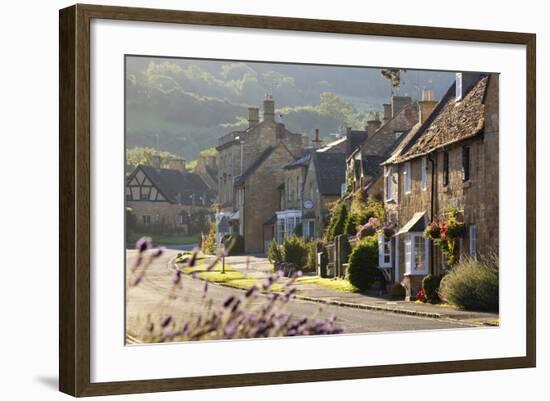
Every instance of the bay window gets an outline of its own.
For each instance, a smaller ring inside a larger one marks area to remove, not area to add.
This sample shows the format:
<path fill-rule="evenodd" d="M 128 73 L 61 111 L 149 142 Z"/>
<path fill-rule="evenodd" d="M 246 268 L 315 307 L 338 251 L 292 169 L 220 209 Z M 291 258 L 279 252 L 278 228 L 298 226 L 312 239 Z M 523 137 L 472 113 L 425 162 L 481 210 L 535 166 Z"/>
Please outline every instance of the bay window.
<path fill-rule="evenodd" d="M 429 241 L 424 237 L 422 233 L 409 233 L 404 242 L 405 254 L 405 273 L 415 275 L 426 275 L 429 271 Z"/>

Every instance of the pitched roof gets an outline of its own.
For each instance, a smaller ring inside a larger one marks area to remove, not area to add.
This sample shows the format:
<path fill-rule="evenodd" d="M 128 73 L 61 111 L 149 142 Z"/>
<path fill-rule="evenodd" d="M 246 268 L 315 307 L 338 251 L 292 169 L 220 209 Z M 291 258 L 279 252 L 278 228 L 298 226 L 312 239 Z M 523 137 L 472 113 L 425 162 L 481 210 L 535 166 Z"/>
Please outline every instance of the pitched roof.
<path fill-rule="evenodd" d="M 327 152 L 336 150 L 340 150 L 337 147 L 344 144 L 347 140 L 346 136 L 341 136 L 343 137 L 338 138 L 322 147 L 317 150 L 317 152 Z"/>
<path fill-rule="evenodd" d="M 212 195 L 212 192 L 198 174 L 190 172 L 183 173 L 179 170 L 162 168 L 158 169 L 151 166 L 143 165 L 139 165 L 135 171 L 141 169 L 149 179 L 162 193 L 170 202 L 175 203 L 189 204 L 193 202 L 192 197 L 205 196 L 209 205 L 208 197 Z M 135 174 L 133 172 L 129 179 Z"/>
<path fill-rule="evenodd" d="M 296 167 L 306 167 L 309 163 L 311 157 L 311 153 L 309 152 L 308 152 L 292 162 L 288 164 L 284 167 L 286 169 L 290 169 Z"/>
<path fill-rule="evenodd" d="M 456 142 L 472 137 L 482 132 L 484 124 L 484 102 L 489 76 L 481 74 L 460 102 L 455 100 L 455 84 L 451 85 L 446 94 L 427 120 L 417 132 L 399 156 L 394 158 L 393 162 L 398 163 L 425 155 L 435 150 Z"/>
<path fill-rule="evenodd" d="M 272 146 L 268 146 L 249 166 L 244 173 L 240 175 L 235 177 L 234 185 L 242 185 L 251 174 L 272 154 L 276 147 Z"/>
<path fill-rule="evenodd" d="M 365 187 L 367 188 L 381 175 L 383 170 L 381 164 L 384 160 L 384 156 L 373 155 L 369 155 L 363 162 L 363 170 L 365 175 L 364 178 Z"/>
<path fill-rule="evenodd" d="M 346 157 L 344 153 L 324 152 L 315 152 L 314 154 L 313 161 L 315 164 L 317 182 L 319 191 L 321 195 L 340 195 L 341 191 L 341 184 L 345 182 L 346 162 Z"/>
<path fill-rule="evenodd" d="M 367 139 L 361 147 L 361 152 L 366 155 L 374 155 L 382 157 L 387 157 L 404 138 L 405 136 L 418 121 L 418 109 L 416 104 L 411 103 L 407 105 L 391 119 L 382 126 L 371 136 Z M 398 137 L 396 135 L 399 131 L 403 134 Z"/>

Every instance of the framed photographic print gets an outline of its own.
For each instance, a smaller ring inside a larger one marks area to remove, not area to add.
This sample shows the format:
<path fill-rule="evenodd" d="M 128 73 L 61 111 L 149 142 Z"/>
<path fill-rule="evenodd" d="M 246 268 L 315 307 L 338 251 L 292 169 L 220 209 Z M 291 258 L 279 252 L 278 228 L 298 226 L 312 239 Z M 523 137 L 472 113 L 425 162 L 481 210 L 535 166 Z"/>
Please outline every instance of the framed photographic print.
<path fill-rule="evenodd" d="M 535 269 L 535 34 L 85 5 L 76 5 L 60 11 L 60 391 L 76 396 L 132 393 L 534 367 L 536 358 Z"/>

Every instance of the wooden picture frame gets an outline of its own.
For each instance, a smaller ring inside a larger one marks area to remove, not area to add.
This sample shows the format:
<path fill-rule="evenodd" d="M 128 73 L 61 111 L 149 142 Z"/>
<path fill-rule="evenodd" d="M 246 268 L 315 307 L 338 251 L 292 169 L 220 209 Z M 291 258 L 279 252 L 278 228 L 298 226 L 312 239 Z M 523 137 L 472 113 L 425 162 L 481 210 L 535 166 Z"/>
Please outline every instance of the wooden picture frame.
<path fill-rule="evenodd" d="M 536 363 L 536 277 L 535 268 L 536 234 L 536 194 L 535 181 L 536 139 L 536 38 L 535 34 L 338 21 L 149 9 L 86 5 L 79 4 L 61 10 L 59 18 L 60 35 L 59 106 L 60 138 L 60 189 L 59 196 L 60 226 L 59 359 L 59 387 L 62 392 L 75 396 L 87 396 L 274 384 L 369 378 L 534 367 Z M 90 125 L 90 20 L 100 19 L 234 27 L 398 37 L 405 38 L 484 42 L 523 45 L 526 49 L 527 148 L 526 241 L 526 356 L 518 357 L 358 367 L 352 367 L 227 375 L 113 382 L 92 383 L 90 379 L 91 346 L 90 317 Z"/>

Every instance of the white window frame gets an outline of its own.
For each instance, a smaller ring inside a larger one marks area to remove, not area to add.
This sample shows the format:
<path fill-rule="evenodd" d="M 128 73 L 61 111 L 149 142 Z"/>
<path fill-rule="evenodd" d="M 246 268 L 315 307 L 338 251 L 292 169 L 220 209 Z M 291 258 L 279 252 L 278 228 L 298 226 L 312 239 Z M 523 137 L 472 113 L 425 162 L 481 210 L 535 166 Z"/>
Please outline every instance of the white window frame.
<path fill-rule="evenodd" d="M 411 164 L 410 162 L 406 162 L 404 168 L 403 175 L 405 176 L 404 189 L 405 194 L 410 194 L 412 185 L 411 178 Z"/>
<path fill-rule="evenodd" d="M 385 173 L 386 178 L 385 189 L 386 195 L 385 197 L 386 201 L 392 201 L 393 199 L 393 170 L 393 166 L 391 166 L 386 168 L 386 175 Z"/>
<path fill-rule="evenodd" d="M 473 224 L 469 226 L 469 253 L 471 257 L 476 257 L 477 253 L 477 224 Z"/>
<path fill-rule="evenodd" d="M 423 233 L 417 232 L 408 234 L 404 242 L 405 250 L 405 274 L 410 275 L 427 275 L 429 272 L 429 267 L 430 263 L 429 258 L 429 249 L 430 241 L 423 236 Z M 416 269 L 415 262 L 415 238 L 422 238 L 424 241 L 424 269 Z M 409 248 L 409 254 L 407 254 L 407 248 Z"/>
<path fill-rule="evenodd" d="M 427 157 L 423 157 L 421 163 L 421 189 L 424 191 L 428 190 L 427 189 Z"/>
<path fill-rule="evenodd" d="M 392 243 L 391 238 L 386 238 L 384 234 L 380 233 L 378 236 L 379 259 L 379 267 L 392 267 Z M 384 261 L 386 256 L 389 256 L 389 262 Z M 388 247 L 389 245 L 387 254 L 385 246 L 387 243 Z"/>

